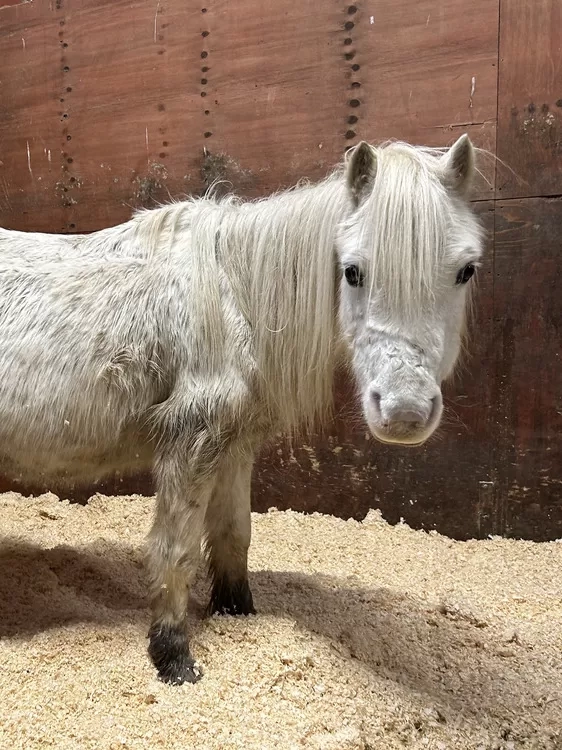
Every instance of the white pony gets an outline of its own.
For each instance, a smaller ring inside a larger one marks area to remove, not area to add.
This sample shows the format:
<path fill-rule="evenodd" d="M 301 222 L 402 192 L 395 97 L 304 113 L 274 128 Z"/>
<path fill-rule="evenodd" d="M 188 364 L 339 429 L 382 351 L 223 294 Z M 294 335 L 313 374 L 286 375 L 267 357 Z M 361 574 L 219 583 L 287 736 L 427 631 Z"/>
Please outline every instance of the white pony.
<path fill-rule="evenodd" d="M 0 453 L 3 472 L 88 482 L 110 472 L 152 469 L 157 487 L 157 509 L 148 547 L 152 610 L 149 652 L 161 678 L 172 683 L 193 682 L 201 676 L 189 650 L 185 621 L 188 598 L 203 544 L 212 576 L 211 610 L 235 615 L 255 612 L 248 583 L 247 554 L 250 541 L 250 480 L 254 455 L 263 442 L 278 432 L 310 427 L 330 410 L 334 370 L 342 362 L 352 365 L 369 429 L 382 442 L 419 445 L 437 428 L 442 412 L 441 382 L 450 374 L 458 357 L 465 316 L 466 286 L 481 255 L 481 231 L 466 199 L 474 172 L 474 148 L 466 135 L 447 151 L 434 151 L 394 142 L 377 148 L 362 142 L 350 153 L 343 166 L 317 185 L 304 185 L 259 201 L 194 199 L 139 213 L 127 223 L 86 236 L 63 236 L 0 230 Z"/>

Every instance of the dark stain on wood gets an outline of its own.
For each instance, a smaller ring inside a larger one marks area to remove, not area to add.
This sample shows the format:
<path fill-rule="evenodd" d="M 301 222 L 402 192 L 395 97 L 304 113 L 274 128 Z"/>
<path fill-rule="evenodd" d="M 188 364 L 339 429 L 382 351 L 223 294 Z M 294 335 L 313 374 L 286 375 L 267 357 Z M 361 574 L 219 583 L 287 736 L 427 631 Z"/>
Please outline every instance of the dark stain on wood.
<path fill-rule="evenodd" d="M 498 97 L 498 155 L 511 169 L 498 167 L 497 198 L 555 195 L 562 194 L 562 113 L 558 107 L 562 86 L 562 56 L 560 44 L 562 29 L 562 6 L 559 0 L 504 0 L 501 6 L 502 15 L 500 33 L 500 85 Z"/>
<path fill-rule="evenodd" d="M 256 182 L 255 175 L 249 170 L 242 168 L 236 160 L 224 153 L 215 154 L 204 147 L 200 170 L 205 191 L 211 188 L 214 195 L 221 196 L 231 192 L 235 189 L 237 193 L 244 194 L 252 191 Z"/>

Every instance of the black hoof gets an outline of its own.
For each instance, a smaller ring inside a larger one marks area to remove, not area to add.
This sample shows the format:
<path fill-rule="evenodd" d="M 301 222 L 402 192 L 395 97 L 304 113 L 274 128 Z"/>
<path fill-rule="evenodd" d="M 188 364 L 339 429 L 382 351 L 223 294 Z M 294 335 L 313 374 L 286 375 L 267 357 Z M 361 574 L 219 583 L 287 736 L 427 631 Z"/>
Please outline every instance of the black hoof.
<path fill-rule="evenodd" d="M 149 644 L 148 651 L 152 661 L 158 672 L 158 677 L 164 682 L 176 685 L 187 683 L 194 683 L 200 680 L 202 675 L 201 669 L 196 666 L 189 650 L 188 642 L 184 630 L 168 625 L 153 625 L 149 631 Z"/>
<path fill-rule="evenodd" d="M 256 614 L 250 589 L 247 580 L 232 584 L 226 578 L 222 578 L 215 581 L 212 589 L 211 598 L 208 610 L 209 614 L 234 615 L 243 615 Z"/>

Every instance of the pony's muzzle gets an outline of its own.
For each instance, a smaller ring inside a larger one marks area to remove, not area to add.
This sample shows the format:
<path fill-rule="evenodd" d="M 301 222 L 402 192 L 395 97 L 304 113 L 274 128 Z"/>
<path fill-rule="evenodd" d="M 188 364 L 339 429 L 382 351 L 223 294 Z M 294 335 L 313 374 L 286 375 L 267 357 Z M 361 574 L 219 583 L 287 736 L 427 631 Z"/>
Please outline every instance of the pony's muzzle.
<path fill-rule="evenodd" d="M 418 445 L 426 441 L 434 431 L 440 422 L 443 407 L 441 391 L 437 391 L 429 398 L 421 396 L 409 397 L 383 396 L 379 389 L 373 387 L 370 390 L 366 412 L 367 419 L 370 429 L 374 436 L 382 442 L 409 445 Z"/>

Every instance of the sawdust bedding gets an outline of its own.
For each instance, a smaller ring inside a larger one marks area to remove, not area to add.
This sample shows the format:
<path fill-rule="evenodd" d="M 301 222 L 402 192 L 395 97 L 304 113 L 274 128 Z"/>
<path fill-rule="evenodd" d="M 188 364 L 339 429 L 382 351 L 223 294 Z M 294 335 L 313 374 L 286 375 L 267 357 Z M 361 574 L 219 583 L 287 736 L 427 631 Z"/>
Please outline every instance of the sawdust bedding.
<path fill-rule="evenodd" d="M 255 517 L 251 561 L 251 583 L 259 615 L 246 618 L 202 618 L 208 589 L 203 575 L 196 586 L 190 612 L 193 651 L 206 672 L 201 683 L 174 688 L 158 682 L 146 655 L 148 618 L 141 547 L 153 513 L 153 499 L 138 497 L 92 498 L 87 506 L 70 505 L 49 494 L 32 500 L 11 494 L 0 496 L 0 749 L 5 750 L 48 748 L 123 750 L 162 748 L 363 750 L 405 748 L 562 749 L 562 542 L 539 544 L 499 539 L 461 543 L 401 526 L 390 527 L 374 512 L 363 523 L 277 511 Z"/>

